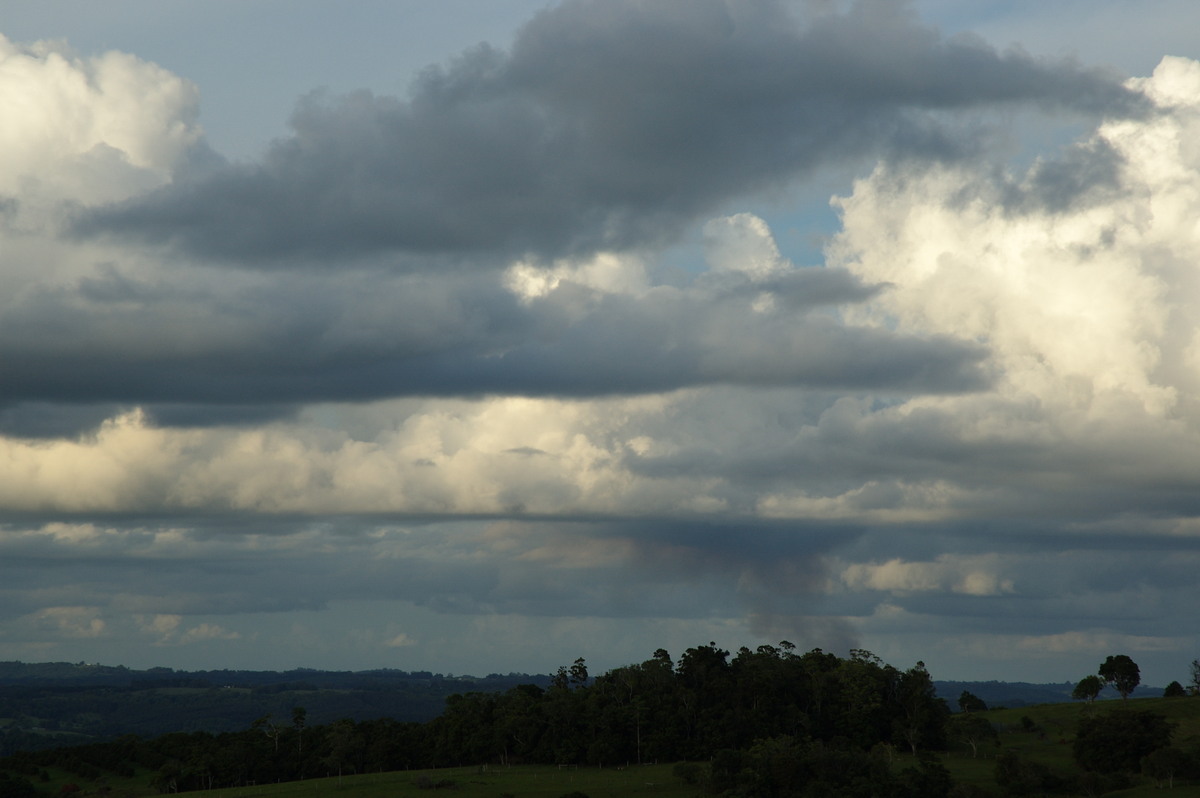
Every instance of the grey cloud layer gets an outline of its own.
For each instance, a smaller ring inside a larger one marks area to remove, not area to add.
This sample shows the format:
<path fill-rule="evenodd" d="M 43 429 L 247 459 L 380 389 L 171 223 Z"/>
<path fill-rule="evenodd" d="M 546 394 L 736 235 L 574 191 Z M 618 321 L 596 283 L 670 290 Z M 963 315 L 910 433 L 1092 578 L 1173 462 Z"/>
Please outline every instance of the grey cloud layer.
<path fill-rule="evenodd" d="M 362 401 L 390 396 L 502 394 L 576 396 L 646 393 L 712 383 L 868 388 L 902 391 L 952 391 L 979 388 L 987 380 L 978 365 L 983 350 L 951 339 L 893 335 L 881 330 L 844 327 L 818 310 L 831 303 L 861 301 L 875 293 L 842 271 L 799 270 L 759 284 L 734 276 L 693 288 L 656 287 L 641 295 L 609 294 L 569 282 L 526 304 L 494 279 L 455 277 L 438 280 L 364 272 L 208 293 L 181 287 L 141 285 L 114 272 L 84 280 L 72 289 L 46 290 L 20 308 L 0 315 L 5 380 L 0 396 L 5 403 L 135 403 L 190 406 L 193 419 L 207 403 L 223 418 L 255 419 L 254 406 L 280 409 L 311 401 Z M 778 300 L 779 310 L 755 313 L 750 306 L 765 296 Z"/>
<path fill-rule="evenodd" d="M 444 258 L 443 269 L 469 255 L 471 266 L 496 264 L 506 255 L 565 256 L 663 243 L 676 237 L 687 223 L 746 193 L 780 185 L 822 164 L 865 154 L 953 158 L 975 150 L 970 135 L 935 112 L 1025 103 L 1092 114 L 1119 115 L 1144 112 L 1144 101 L 1106 73 L 995 50 L 978 40 L 942 38 L 893 4 L 860 3 L 844 15 L 819 13 L 801 24 L 774 2 L 649 4 L 588 0 L 543 11 L 520 32 L 510 54 L 482 46 L 420 76 L 407 100 L 360 94 L 335 98 L 312 96 L 302 102 L 293 119 L 294 135 L 275 144 L 260 164 L 230 165 L 139 198 L 85 214 L 76 225 L 81 234 L 112 233 L 174 244 L 203 257 L 265 265 L 388 251 Z M 396 261 L 412 269 L 423 261 Z"/>
<path fill-rule="evenodd" d="M 0 529 L 4 588 L 0 590 L 0 608 L 17 616 L 47 603 L 39 585 L 58 585 L 54 603 L 75 607 L 115 604 L 117 611 L 232 614 L 321 608 L 331 601 L 384 598 L 431 606 L 443 612 L 626 617 L 645 616 L 650 594 L 658 616 L 681 618 L 737 614 L 768 588 L 792 596 L 811 594 L 822 575 L 812 559 L 854 532 L 832 528 L 795 529 L 769 523 L 706 521 L 691 522 L 443 522 L 422 526 L 391 527 L 363 519 L 316 523 L 295 518 L 287 529 L 264 535 L 258 528 L 222 531 L 182 527 L 169 531 L 109 518 L 109 523 L 67 521 L 26 528 L 11 524 Z M 336 547 L 337 557 L 313 557 L 313 547 Z M 698 576 L 713 583 L 708 589 L 695 587 Z"/>

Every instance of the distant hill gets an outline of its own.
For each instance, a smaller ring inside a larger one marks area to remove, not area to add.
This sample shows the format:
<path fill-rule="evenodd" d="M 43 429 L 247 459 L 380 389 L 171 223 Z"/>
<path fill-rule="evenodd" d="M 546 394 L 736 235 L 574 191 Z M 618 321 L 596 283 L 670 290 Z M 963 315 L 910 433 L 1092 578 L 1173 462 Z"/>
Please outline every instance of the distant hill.
<path fill-rule="evenodd" d="M 1072 682 L 1054 683 L 1002 682 L 996 681 L 976 682 L 958 681 L 934 681 L 938 696 L 946 700 L 954 711 L 958 711 L 957 700 L 964 690 L 980 698 L 991 708 L 1005 707 L 1012 708 L 1072 701 L 1071 695 L 1077 683 Z M 1160 697 L 1163 691 L 1161 687 L 1138 686 L 1132 697 Z M 1107 688 L 1100 695 L 1100 699 L 1120 698 L 1114 689 Z"/>
<path fill-rule="evenodd" d="M 94 664 L 0 662 L 0 756 L 16 751 L 112 739 L 128 734 L 150 737 L 173 732 L 205 731 L 215 733 L 243 730 L 260 717 L 290 718 L 293 707 L 305 707 L 310 723 L 323 724 L 346 718 L 359 722 L 388 717 L 403 722 L 425 722 L 441 714 L 450 694 L 474 692 L 504 692 L 522 683 L 548 687 L 551 676 L 519 673 L 493 674 L 481 677 L 384 669 L 353 672 L 300 669 L 286 671 L 135 669 Z M 1074 683 L 1045 684 L 997 682 L 936 681 L 936 692 L 956 711 L 958 696 L 965 690 L 981 698 L 989 707 L 1014 707 L 1069 702 Z M 1140 687 L 1134 696 L 1161 696 L 1162 688 Z M 1106 690 L 1101 697 L 1116 697 L 1115 691 Z"/>
<path fill-rule="evenodd" d="M 503 692 L 519 684 L 549 685 L 550 676 L 518 673 L 480 677 L 386 669 L 355 672 L 324 671 L 305 669 L 282 671 L 177 671 L 166 667 L 143 670 L 93 664 L 0 662 L 0 756 L 16 751 L 111 739 L 127 734 L 149 737 L 174 732 L 205 731 L 215 733 L 242 730 L 261 717 L 290 718 L 293 707 L 304 707 L 310 723 L 323 724 L 347 717 L 357 722 L 387 717 L 404 722 L 425 722 L 440 714 L 450 694 L 473 692 Z"/>
<path fill-rule="evenodd" d="M 65 687 L 96 686 L 140 688 L 166 686 L 220 687 L 257 688 L 274 685 L 306 684 L 325 689 L 388 689 L 401 685 L 458 685 L 460 689 L 492 689 L 486 685 L 499 685 L 503 689 L 518 683 L 548 684 L 550 676 L 513 673 L 505 675 L 494 673 L 484 677 L 446 675 L 424 671 L 411 672 L 392 669 L 380 669 L 361 671 L 327 671 L 303 668 L 285 671 L 221 670 L 185 671 L 162 667 L 138 670 L 125 667 L 83 663 L 30 663 L 7 661 L 0 663 L 0 686 L 56 686 Z"/>

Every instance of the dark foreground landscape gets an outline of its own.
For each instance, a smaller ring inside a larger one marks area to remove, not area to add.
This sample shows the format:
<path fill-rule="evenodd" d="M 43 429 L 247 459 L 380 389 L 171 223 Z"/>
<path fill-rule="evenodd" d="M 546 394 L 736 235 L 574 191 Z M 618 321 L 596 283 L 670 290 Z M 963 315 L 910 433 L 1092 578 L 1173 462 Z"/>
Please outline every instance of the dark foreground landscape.
<path fill-rule="evenodd" d="M 1151 795 L 1161 789 L 1200 790 L 1200 699 L 1176 682 L 1165 690 L 1140 687 L 1136 664 L 1126 657 L 1111 658 L 1075 685 L 935 682 L 921 663 L 902 671 L 861 650 L 843 658 L 817 650 L 801 654 L 785 643 L 728 653 L 712 644 L 687 649 L 677 661 L 661 649 L 644 662 L 592 676 L 583 658 L 551 675 L 493 674 L 482 678 L 385 670 L 360 673 L 136 670 L 92 665 L 0 663 L 0 798 L 48 795 L 139 796 L 194 791 L 218 796 L 293 795 L 401 796 L 439 790 L 462 796 L 686 795 L 920 798 L 1026 795 Z"/>

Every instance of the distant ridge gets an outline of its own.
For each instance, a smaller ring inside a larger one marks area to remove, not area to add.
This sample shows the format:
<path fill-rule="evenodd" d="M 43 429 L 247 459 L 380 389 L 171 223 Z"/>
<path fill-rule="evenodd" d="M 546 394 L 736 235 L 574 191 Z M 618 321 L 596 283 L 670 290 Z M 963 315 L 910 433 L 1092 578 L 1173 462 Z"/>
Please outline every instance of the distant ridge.
<path fill-rule="evenodd" d="M 168 668 L 135 669 L 84 663 L 29 663 L 0 661 L 0 757 L 18 751 L 114 739 L 128 733 L 146 737 L 170 733 L 201 731 L 215 733 L 243 730 L 262 717 L 290 718 L 293 708 L 304 707 L 311 724 L 326 724 L 345 717 L 358 722 L 382 718 L 405 722 L 425 722 L 441 714 L 450 694 L 474 692 L 504 692 L 520 684 L 549 685 L 551 676 L 516 673 L 480 677 L 383 669 L 352 672 L 299 669 L 284 671 L 225 670 L 182 671 Z"/>
<path fill-rule="evenodd" d="M 0 687 L 28 685 L 73 687 L 92 686 L 137 688 L 160 687 L 228 687 L 259 688 L 273 686 L 299 686 L 303 689 L 380 689 L 399 685 L 438 684 L 462 690 L 503 690 L 520 683 L 549 684 L 550 675 L 517 673 L 502 674 L 492 673 L 482 677 L 385 668 L 356 671 L 333 671 L 305 668 L 297 668 L 284 671 L 227 669 L 190 671 L 161 667 L 139 670 L 120 665 L 114 666 L 89 663 L 0 661 Z M 1075 682 L 1048 683 L 934 680 L 936 692 L 956 709 L 957 698 L 965 690 L 984 700 L 988 705 L 1015 707 L 1049 703 L 1070 702 Z M 1164 688 L 1141 685 L 1131 694 L 1135 697 L 1160 697 Z M 1104 690 L 1100 699 L 1117 698 L 1115 691 Z"/>
<path fill-rule="evenodd" d="M 0 661 L 0 686 L 37 685 L 132 687 L 140 684 L 188 681 L 192 686 L 247 687 L 303 682 L 320 687 L 361 686 L 368 687 L 395 682 L 451 682 L 468 686 L 492 683 L 507 684 L 516 680 L 541 684 L 549 682 L 550 676 L 519 673 L 500 674 L 494 673 L 481 677 L 384 668 L 359 671 L 329 671 L 306 668 L 298 668 L 285 671 L 224 669 L 187 671 L 164 667 L 155 667 L 142 670 L 89 663 Z"/>
<path fill-rule="evenodd" d="M 1006 707 L 1011 708 L 1043 704 L 1071 702 L 1076 682 L 1050 683 L 1008 682 L 992 681 L 979 682 L 973 681 L 935 681 L 934 685 L 938 696 L 946 700 L 954 711 L 958 711 L 957 700 L 963 691 L 970 692 L 985 702 L 989 708 Z M 1157 697 L 1162 695 L 1163 687 L 1140 686 L 1133 692 L 1132 697 Z M 1101 700 L 1119 697 L 1115 690 L 1106 688 L 1100 695 Z"/>

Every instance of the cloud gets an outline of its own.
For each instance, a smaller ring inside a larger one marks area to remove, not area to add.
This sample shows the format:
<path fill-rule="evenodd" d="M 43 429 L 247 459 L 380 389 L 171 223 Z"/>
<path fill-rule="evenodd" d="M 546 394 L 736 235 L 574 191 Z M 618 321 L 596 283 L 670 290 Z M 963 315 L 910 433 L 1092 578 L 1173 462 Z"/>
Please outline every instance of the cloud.
<path fill-rule="evenodd" d="M 1130 635 L 1120 635 L 1098 630 L 1093 632 L 1073 632 L 1056 635 L 1025 638 L 1016 642 L 1017 648 L 1023 652 L 1040 653 L 1086 652 L 1101 656 L 1113 651 L 1145 652 L 1167 650 L 1174 650 L 1175 642 L 1169 639 Z"/>
<path fill-rule="evenodd" d="M 82 402 L 103 405 L 109 416 L 136 403 L 165 423 L 249 423 L 290 414 L 300 404 L 317 401 L 363 401 L 403 395 L 462 395 L 586 396 L 658 392 L 713 383 L 876 388 L 905 392 L 974 390 L 989 379 L 978 367 L 982 349 L 948 337 L 896 335 L 878 328 L 841 325 L 828 309 L 864 301 L 882 289 L 861 282 L 845 271 L 795 267 L 778 257 L 767 274 L 751 276 L 728 265 L 740 257 L 745 264 L 776 245 L 761 219 L 742 214 L 740 231 L 718 218 L 708 230 L 715 270 L 681 287 L 650 283 L 640 267 L 612 254 L 582 262 L 562 261 L 543 267 L 520 261 L 492 279 L 355 272 L 354 276 L 310 275 L 284 280 L 252 274 L 221 279 L 207 270 L 104 263 L 68 281 L 30 285 L 20 302 L 0 311 L 7 378 L 0 396 L 13 431 L 60 431 L 58 424 L 97 424 L 97 414 L 74 409 Z"/>
<path fill-rule="evenodd" d="M 507 53 L 482 47 L 421 75 L 406 98 L 312 95 L 297 108 L 293 130 L 256 163 L 206 162 L 193 86 L 133 56 L 74 57 L 63 44 L 5 45 L 6 85 L 33 108 L 4 130 L 14 146 L 0 152 L 0 365 L 0 654 L 155 646 L 294 664 L 308 656 L 447 668 L 439 653 L 476 663 L 481 649 L 541 657 L 543 639 L 568 662 L 590 645 L 629 651 L 626 628 L 670 642 L 778 637 L 828 649 L 867 645 L 891 660 L 960 663 L 995 644 L 1057 658 L 1119 645 L 1166 659 L 1195 646 L 1178 614 L 1194 589 L 1200 339 L 1195 265 L 1200 259 L 1200 64 L 1168 57 L 1151 77 L 1132 80 L 937 33 L 893 3 L 862 3 L 828 14 L 812 3 L 795 18 L 776 4 L 573 2 L 547 10 L 524 27 Z M 799 232 L 783 206 L 791 185 L 827 165 L 873 165 L 833 202 L 840 221 L 821 266 L 798 267 L 788 256 Z M 1079 139 L 1024 165 L 1008 160 L 993 132 L 1008 112 L 1029 109 L 1090 125 Z"/>
<path fill-rule="evenodd" d="M 83 216 L 75 227 L 79 235 L 111 234 L 165 244 L 217 261 L 292 269 L 326 259 L 393 251 L 396 268 L 421 268 L 434 255 L 443 269 L 468 257 L 471 268 L 496 268 L 509 258 L 533 255 L 549 259 L 658 245 L 676 239 L 686 225 L 751 192 L 780 187 L 823 164 L 888 152 L 895 157 L 954 158 L 974 149 L 971 135 L 940 119 L 943 112 L 1020 104 L 1116 116 L 1141 113 L 1146 102 L 1111 75 L 1067 62 L 1043 62 L 1017 51 L 999 53 L 978 39 L 941 37 L 896 4 L 858 3 L 846 13 L 813 14 L 799 21 L 774 1 L 733 4 L 714 0 L 678 6 L 582 0 L 542 11 L 520 31 L 509 53 L 482 46 L 421 74 L 406 100 L 361 93 L 338 97 L 308 96 L 292 118 L 293 135 L 275 143 L 261 163 L 228 167 Z"/>
<path fill-rule="evenodd" d="M 101 613 L 98 607 L 57 606 L 44 608 L 33 615 L 32 621 L 35 626 L 70 637 L 81 638 L 92 638 L 105 636 L 108 630 L 105 621 L 97 616 Z"/>
<path fill-rule="evenodd" d="M 215 624 L 203 623 L 184 632 L 179 638 L 179 644 L 184 645 L 215 640 L 237 640 L 242 636 L 236 632 L 230 632 Z"/>
<path fill-rule="evenodd" d="M 391 648 L 400 648 L 418 645 L 418 642 L 405 633 L 400 633 L 386 641 L 385 645 Z"/>
<path fill-rule="evenodd" d="M 0 134 L 0 197 L 16 201 L 14 208 L 24 222 L 25 208 L 66 200 L 90 204 L 121 200 L 168 182 L 177 167 L 201 142 L 201 131 L 196 121 L 198 93 L 195 86 L 157 66 L 118 51 L 85 58 L 75 55 L 63 42 L 43 41 L 24 46 L 0 36 L 0 96 L 4 97 L 8 122 Z"/>
<path fill-rule="evenodd" d="M 906 562 L 896 558 L 877 564 L 852 564 L 845 569 L 841 578 L 852 588 L 891 591 L 903 594 L 917 592 L 950 592 L 974 596 L 990 596 L 1014 592 L 1014 579 L 998 575 L 993 557 L 965 558 L 944 554 L 931 563 Z"/>
<path fill-rule="evenodd" d="M 169 640 L 181 624 L 183 619 L 181 615 L 159 614 L 145 618 L 139 618 L 135 619 L 142 631 L 159 636 L 161 642 Z"/>
<path fill-rule="evenodd" d="M 178 614 L 157 614 L 149 617 L 134 616 L 133 620 L 140 631 L 157 637 L 155 644 L 160 646 L 183 645 L 207 642 L 215 640 L 239 640 L 242 636 L 236 632 L 230 632 L 215 624 L 204 623 L 182 630 L 183 616 Z"/>

